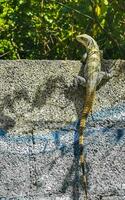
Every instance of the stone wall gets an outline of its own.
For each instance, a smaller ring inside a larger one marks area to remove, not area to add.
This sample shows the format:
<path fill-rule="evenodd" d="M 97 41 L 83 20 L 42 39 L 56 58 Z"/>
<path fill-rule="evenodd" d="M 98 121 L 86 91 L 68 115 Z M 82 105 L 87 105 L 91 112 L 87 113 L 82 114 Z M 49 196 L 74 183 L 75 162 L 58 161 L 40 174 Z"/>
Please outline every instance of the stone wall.
<path fill-rule="evenodd" d="M 43 60 L 39 61 L 35 60 L 2 61 L 1 59 L 0 64 L 0 199 L 40 199 L 49 199 L 56 200 L 61 199 L 70 200 L 68 199 L 78 200 L 84 198 L 84 187 L 81 180 L 82 173 L 78 161 L 78 143 L 77 145 L 78 136 L 77 129 L 82 108 L 84 102 L 85 92 L 84 88 L 80 86 L 76 88 L 73 84 L 74 76 L 78 74 L 82 76 L 83 70 L 80 61 L 49 61 Z M 85 150 L 87 163 L 88 191 L 89 200 L 121 200 L 125 199 L 125 164 L 124 157 L 125 149 L 124 150 L 125 141 L 125 61 L 104 60 L 102 63 L 102 70 L 113 71 L 113 78 L 107 81 L 102 82 L 97 91 L 95 103 L 93 109 L 93 117 L 89 116 L 85 133 Z"/>

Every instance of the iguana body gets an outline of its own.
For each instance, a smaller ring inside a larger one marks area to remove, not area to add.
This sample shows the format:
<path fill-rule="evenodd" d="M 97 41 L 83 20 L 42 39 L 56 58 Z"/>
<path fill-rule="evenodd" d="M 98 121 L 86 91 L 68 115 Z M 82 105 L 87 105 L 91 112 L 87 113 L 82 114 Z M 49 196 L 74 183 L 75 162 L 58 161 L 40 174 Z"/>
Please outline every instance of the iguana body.
<path fill-rule="evenodd" d="M 87 53 L 86 63 L 84 69 L 84 78 L 79 76 L 76 77 L 78 81 L 82 81 L 83 85 L 85 85 L 86 89 L 86 95 L 84 105 L 80 122 L 79 133 L 79 138 L 80 156 L 80 163 L 83 173 L 83 178 L 85 190 L 86 198 L 87 200 L 87 182 L 85 172 L 85 159 L 83 153 L 83 147 L 84 139 L 83 130 L 85 129 L 86 123 L 87 118 L 89 114 L 92 110 L 92 106 L 94 101 L 96 90 L 96 88 L 99 83 L 102 79 L 104 77 L 108 77 L 108 74 L 104 73 L 106 72 L 101 72 L 101 57 L 99 48 L 96 42 L 93 38 L 86 34 L 84 34 L 76 37 L 76 38 L 79 42 L 85 46 Z"/>

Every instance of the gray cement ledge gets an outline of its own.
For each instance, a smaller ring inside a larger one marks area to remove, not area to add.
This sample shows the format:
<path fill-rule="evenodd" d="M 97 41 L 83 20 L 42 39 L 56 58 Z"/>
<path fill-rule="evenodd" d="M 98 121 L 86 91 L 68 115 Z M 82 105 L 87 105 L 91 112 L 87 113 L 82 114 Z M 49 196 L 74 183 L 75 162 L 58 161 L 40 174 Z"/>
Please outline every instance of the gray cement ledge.
<path fill-rule="evenodd" d="M 40 61 L 34 60 L 2 61 L 1 59 L 0 64 L 0 200 L 11 199 L 25 199 L 44 200 L 48 199 L 53 200 L 63 199 L 67 200 L 71 199 L 76 200 L 84 199 L 84 189 L 81 183 L 81 172 L 78 161 L 78 146 L 77 142 L 78 138 L 77 128 L 83 105 L 85 92 L 82 87 L 74 88 L 73 83 L 74 75 L 83 74 L 80 61 L 50 61 L 42 60 Z M 85 148 L 87 163 L 88 191 L 90 200 L 121 200 L 125 199 L 125 103 L 125 61 L 121 60 L 114 61 L 112 60 L 103 60 L 102 65 L 103 70 L 113 71 L 114 77 L 107 82 L 103 82 L 98 89 L 93 110 L 94 121 L 89 117 L 87 123 L 87 128 L 85 134 Z"/>

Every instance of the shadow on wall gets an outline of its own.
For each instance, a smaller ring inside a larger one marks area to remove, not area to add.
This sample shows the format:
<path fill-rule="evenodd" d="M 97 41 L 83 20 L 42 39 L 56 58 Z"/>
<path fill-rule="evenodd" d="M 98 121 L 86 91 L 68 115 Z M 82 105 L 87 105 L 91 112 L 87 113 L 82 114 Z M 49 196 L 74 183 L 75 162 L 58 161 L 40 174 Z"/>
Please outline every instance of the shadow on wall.
<path fill-rule="evenodd" d="M 4 115 L 4 113 L 1 113 L 0 116 L 0 126 L 3 130 L 7 131 L 11 128 L 14 127 L 16 122 L 15 123 L 15 119 L 14 121 L 11 117 Z"/>
<path fill-rule="evenodd" d="M 23 99 L 28 103 L 31 103 L 31 101 L 30 97 L 26 88 L 22 88 L 21 90 L 16 90 L 13 92 L 13 96 L 9 94 L 4 97 L 0 106 L 0 113 L 1 111 L 0 118 L 0 127 L 6 131 L 10 130 L 9 129 L 14 127 L 16 123 L 16 121 L 9 116 L 5 115 L 4 112 L 4 108 L 9 110 L 11 113 L 15 113 L 14 105 L 15 101 Z M 39 108 L 45 105 L 46 104 L 46 100 L 51 94 L 55 88 L 58 81 L 58 80 L 62 80 L 61 79 L 59 76 L 58 79 L 53 79 L 50 77 L 45 84 L 46 86 L 44 90 L 42 92 L 41 87 L 42 86 L 38 86 L 36 92 L 34 100 L 33 98 L 32 107 L 31 111 L 32 109 L 33 111 L 34 107 L 39 107 Z"/>
<path fill-rule="evenodd" d="M 28 91 L 24 88 L 20 90 L 15 90 L 13 93 L 13 97 L 9 94 L 4 97 L 3 101 L 3 105 L 1 106 L 1 110 L 2 112 L 4 108 L 5 108 L 9 109 L 12 113 L 16 112 L 14 110 L 14 104 L 16 100 L 19 100 L 24 99 L 28 104 L 30 102 L 30 98 L 28 94 Z"/>
<path fill-rule="evenodd" d="M 66 84 L 63 76 L 60 76 L 56 78 L 50 77 L 45 83 L 43 88 L 43 85 L 39 85 L 36 90 L 36 92 L 33 100 L 32 101 L 26 88 L 22 88 L 21 90 L 17 90 L 13 91 L 13 95 L 8 94 L 3 98 L 2 103 L 0 106 L 0 110 L 1 114 L 0 118 L 1 128 L 5 129 L 6 131 L 13 127 L 14 127 L 15 123 L 16 123 L 10 116 L 4 115 L 4 109 L 9 109 L 10 112 L 15 114 L 16 116 L 16 112 L 14 108 L 14 105 L 17 100 L 21 100 L 22 99 L 28 103 L 32 104 L 31 105 L 31 109 L 28 111 L 32 112 L 34 109 L 36 107 L 40 109 L 41 108 L 45 105 L 48 98 L 51 97 L 52 94 L 58 86 L 62 88 L 66 99 L 73 102 L 75 106 L 78 117 L 79 119 L 82 110 L 84 99 L 85 91 L 83 87 L 81 86 L 80 85 L 79 89 L 74 87 L 73 85 L 69 87 L 67 87 L 67 84 Z M 41 124 L 42 123 L 41 121 L 37 121 L 37 124 Z M 81 76 L 81 71 L 80 74 Z"/>
<path fill-rule="evenodd" d="M 12 113 L 15 113 L 14 106 L 15 101 L 17 100 L 21 100 L 22 98 L 27 102 L 29 103 L 30 101 L 30 97 L 29 99 L 28 93 L 26 89 L 22 89 L 18 91 L 15 90 L 13 96 L 13 97 L 9 94 L 4 97 L 2 101 L 3 101 L 2 104 L 1 106 L 0 104 L 0 127 L 6 131 L 7 131 L 15 126 L 16 122 L 16 121 L 9 116 L 5 115 L 4 112 L 4 108 L 6 109 L 10 109 L 8 110 Z"/>
<path fill-rule="evenodd" d="M 62 186 L 60 190 L 61 193 L 66 193 L 66 189 L 67 190 L 69 186 L 72 186 L 72 199 L 74 200 L 78 200 L 80 196 L 80 195 L 79 191 L 81 186 L 80 182 L 79 167 L 79 150 L 78 135 L 78 131 L 77 131 L 79 127 L 79 120 L 78 123 L 76 125 L 76 129 L 74 133 L 74 137 L 73 150 L 74 158 L 71 166 L 70 169 L 69 169 L 67 174 L 66 174 L 62 184 Z M 74 177 L 72 182 L 72 180 L 71 177 L 74 173 Z"/>
<path fill-rule="evenodd" d="M 0 118 L 0 127 L 6 130 L 7 132 L 10 128 L 14 127 L 15 123 L 16 123 L 11 117 L 4 114 L 4 109 L 8 109 L 10 112 L 15 114 L 16 116 L 16 112 L 14 106 L 14 105 L 17 100 L 21 100 L 22 99 L 27 102 L 25 103 L 30 103 L 31 105 L 31 109 L 28 111 L 32 112 L 34 109 L 36 107 L 40 109 L 41 108 L 45 105 L 48 98 L 50 97 L 57 87 L 57 85 L 61 85 L 60 87 L 64 90 L 65 87 L 65 94 L 66 98 L 70 98 L 68 99 L 75 101 L 75 105 L 77 105 L 76 101 L 77 101 L 78 97 L 79 99 L 78 94 L 76 97 L 76 93 L 72 87 L 67 88 L 65 81 L 63 76 L 62 76 L 55 78 L 51 77 L 45 82 L 45 86 L 43 89 L 43 85 L 39 85 L 36 89 L 36 92 L 33 100 L 32 101 L 26 88 L 22 88 L 21 90 L 17 90 L 13 91 L 13 95 L 8 94 L 2 99 L 2 103 L 0 106 L 0 113 L 1 111 Z M 68 90 L 72 91 L 70 96 L 73 96 L 71 98 L 68 96 L 66 96 Z M 41 121 L 37 121 L 38 124 L 42 123 Z M 78 108 L 77 109 L 78 111 Z"/>
<path fill-rule="evenodd" d="M 36 107 L 40 108 L 44 106 L 45 104 L 46 106 L 46 102 L 49 97 L 51 97 L 51 95 L 55 90 L 57 86 L 57 85 L 59 81 L 59 85 L 61 82 L 63 86 L 64 85 L 65 88 L 65 82 L 63 77 L 61 76 L 56 78 L 51 77 L 46 81 L 44 85 L 45 85 L 45 86 L 43 90 L 43 85 L 39 85 L 36 90 L 35 96 L 32 103 L 32 108 L 33 110 L 35 106 Z"/>

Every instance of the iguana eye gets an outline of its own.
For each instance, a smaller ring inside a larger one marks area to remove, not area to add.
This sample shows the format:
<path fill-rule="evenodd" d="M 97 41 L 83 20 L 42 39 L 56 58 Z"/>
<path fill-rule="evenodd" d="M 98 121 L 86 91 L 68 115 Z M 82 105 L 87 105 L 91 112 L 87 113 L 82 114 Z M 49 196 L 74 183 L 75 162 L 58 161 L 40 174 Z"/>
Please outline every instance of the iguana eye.
<path fill-rule="evenodd" d="M 83 39 L 87 44 L 88 40 L 89 39 L 84 38 Z"/>

